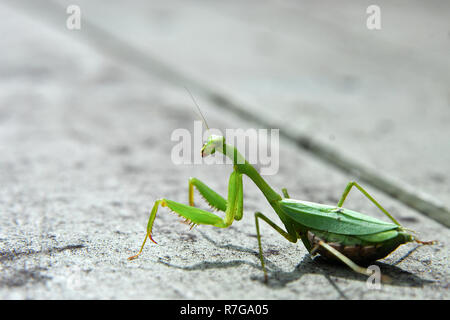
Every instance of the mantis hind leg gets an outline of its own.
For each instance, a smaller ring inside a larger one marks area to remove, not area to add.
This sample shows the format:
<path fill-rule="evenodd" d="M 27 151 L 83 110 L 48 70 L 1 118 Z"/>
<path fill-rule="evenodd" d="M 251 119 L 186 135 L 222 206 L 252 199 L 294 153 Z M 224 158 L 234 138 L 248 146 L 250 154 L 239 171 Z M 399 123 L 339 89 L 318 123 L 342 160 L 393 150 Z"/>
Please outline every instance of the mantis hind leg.
<path fill-rule="evenodd" d="M 396 224 L 399 226 L 401 226 L 399 222 L 388 213 L 370 194 L 356 182 L 352 181 L 353 182 L 349 182 L 341 198 L 338 203 L 337 207 L 342 207 L 343 204 L 352 187 L 356 187 L 359 190 L 387 216 Z M 436 240 L 430 241 L 422 241 L 418 239 L 415 237 L 413 237 L 414 241 L 420 244 L 427 245 L 433 245 L 437 243 L 437 241 Z"/>
<path fill-rule="evenodd" d="M 257 235 L 258 244 L 259 248 L 259 256 L 264 274 L 264 279 L 266 283 L 268 279 L 267 272 L 265 265 L 263 253 L 262 249 L 260 232 L 258 219 L 262 219 L 263 220 L 279 233 L 289 241 L 294 243 L 297 241 L 297 237 L 295 237 L 276 225 L 276 224 L 260 212 L 255 212 L 255 223 Z"/>
<path fill-rule="evenodd" d="M 373 203 L 388 217 L 396 224 L 400 226 L 400 223 L 387 212 L 387 210 L 382 207 L 369 193 L 356 182 L 352 181 L 353 182 L 349 182 L 344 191 L 338 203 L 337 207 L 342 207 L 343 204 L 352 187 L 355 187 Z"/>
<path fill-rule="evenodd" d="M 314 247 L 309 254 L 314 255 L 317 249 L 321 246 L 331 253 L 332 254 L 338 259 L 349 267 L 354 271 L 361 274 L 368 276 L 372 273 L 369 269 L 360 266 L 353 262 L 353 261 L 337 250 L 323 241 L 321 239 Z M 388 276 L 382 275 L 381 276 L 381 280 L 384 282 L 390 282 L 391 280 Z"/>

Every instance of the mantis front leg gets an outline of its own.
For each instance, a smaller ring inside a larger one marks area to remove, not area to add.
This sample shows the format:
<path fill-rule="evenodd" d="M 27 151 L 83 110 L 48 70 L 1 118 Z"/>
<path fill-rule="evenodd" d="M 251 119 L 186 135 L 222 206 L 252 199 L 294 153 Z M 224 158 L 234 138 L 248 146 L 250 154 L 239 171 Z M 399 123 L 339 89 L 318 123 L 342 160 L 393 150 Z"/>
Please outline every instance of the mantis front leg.
<path fill-rule="evenodd" d="M 148 222 L 146 236 L 138 253 L 128 258 L 130 261 L 136 258 L 141 254 L 148 237 L 155 243 L 152 237 L 152 229 L 156 214 L 159 206 L 167 207 L 172 211 L 185 218 L 187 223 L 192 227 L 199 224 L 212 225 L 216 227 L 225 228 L 230 226 L 235 219 L 240 219 L 243 214 L 243 198 L 242 175 L 234 170 L 230 176 L 228 190 L 228 197 L 225 208 L 225 217 L 224 219 L 210 212 L 188 205 L 183 204 L 170 200 L 164 198 L 156 201 L 152 209 Z M 219 205 L 224 199 L 198 180 L 194 180 L 193 182 L 208 202 Z M 191 194 L 191 183 L 190 186 L 190 199 L 192 199 Z"/>

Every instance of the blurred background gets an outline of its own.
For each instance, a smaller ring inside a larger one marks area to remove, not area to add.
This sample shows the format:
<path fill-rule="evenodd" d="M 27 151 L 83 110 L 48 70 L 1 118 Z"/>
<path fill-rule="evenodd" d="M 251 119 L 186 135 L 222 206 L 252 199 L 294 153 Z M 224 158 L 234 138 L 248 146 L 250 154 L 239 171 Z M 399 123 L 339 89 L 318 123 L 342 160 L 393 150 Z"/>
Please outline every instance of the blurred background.
<path fill-rule="evenodd" d="M 406 206 L 417 218 L 426 215 L 443 225 L 449 226 L 450 185 L 450 2 L 446 1 L 240 1 L 101 1 L 87 0 L 67 1 L 5 0 L 0 5 L 0 153 L 4 228 L 1 232 L 3 251 L 17 245 L 42 247 L 42 243 L 70 231 L 69 219 L 76 219 L 77 233 L 61 242 L 79 243 L 82 249 L 94 228 L 101 235 L 104 221 L 108 219 L 108 232 L 115 229 L 118 237 L 126 231 L 120 219 L 132 224 L 137 236 L 125 244 L 137 248 L 146 219 L 145 211 L 156 197 L 165 196 L 185 200 L 189 173 L 203 174 L 201 168 L 191 166 L 174 169 L 168 157 L 173 146 L 169 133 L 180 127 L 191 129 L 196 118 L 191 101 L 183 87 L 188 87 L 198 99 L 212 127 L 278 128 L 286 145 L 279 164 L 287 163 L 279 178 L 273 177 L 280 187 L 303 188 L 301 181 L 308 185 L 311 199 L 320 202 L 337 201 L 348 179 L 358 180 L 400 203 L 390 205 L 399 215 Z M 286 183 L 293 170 L 306 170 L 311 174 Z M 27 281 L 45 281 L 46 276 L 37 269 Z M 213 181 L 220 190 L 226 190 L 225 175 Z M 97 211 L 105 215 L 102 219 L 89 221 Z M 250 203 L 258 204 L 259 198 L 250 196 Z M 308 156 L 308 165 L 297 159 Z M 138 220 L 130 211 L 141 212 Z M 343 173 L 345 178 L 332 178 Z M 11 230 L 19 230 L 14 238 Z"/>

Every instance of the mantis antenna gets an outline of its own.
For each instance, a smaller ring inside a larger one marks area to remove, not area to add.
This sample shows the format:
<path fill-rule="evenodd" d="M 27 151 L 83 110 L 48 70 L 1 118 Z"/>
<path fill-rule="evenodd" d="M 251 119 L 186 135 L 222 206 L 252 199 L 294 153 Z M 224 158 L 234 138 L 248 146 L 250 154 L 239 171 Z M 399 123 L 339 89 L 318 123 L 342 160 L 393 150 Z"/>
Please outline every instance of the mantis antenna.
<path fill-rule="evenodd" d="M 205 125 L 208 130 L 210 129 L 202 112 L 194 97 L 190 91 L 187 87 L 184 87 L 189 94 L 194 103 L 198 110 L 201 118 Z"/>

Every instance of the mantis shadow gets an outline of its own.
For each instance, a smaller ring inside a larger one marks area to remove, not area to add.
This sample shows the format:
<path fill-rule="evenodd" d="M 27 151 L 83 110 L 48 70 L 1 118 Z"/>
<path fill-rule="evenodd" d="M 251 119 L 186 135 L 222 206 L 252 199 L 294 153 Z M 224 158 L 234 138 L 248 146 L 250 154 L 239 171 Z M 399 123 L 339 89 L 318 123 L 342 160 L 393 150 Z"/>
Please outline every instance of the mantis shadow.
<path fill-rule="evenodd" d="M 333 279 L 338 278 L 354 280 L 366 282 L 369 277 L 350 270 L 348 267 L 338 262 L 331 262 L 320 256 L 312 257 L 308 254 L 303 257 L 301 262 L 291 271 L 285 271 L 281 269 L 269 259 L 265 258 L 266 267 L 269 274 L 269 282 L 265 283 L 260 263 L 255 263 L 244 260 L 234 260 L 223 262 L 216 262 L 207 261 L 189 266 L 180 266 L 168 263 L 161 258 L 157 261 L 169 267 L 190 271 L 195 270 L 217 269 L 236 267 L 242 265 L 247 265 L 252 267 L 261 271 L 261 276 L 251 276 L 252 280 L 260 282 L 272 288 L 277 289 L 283 288 L 288 284 L 301 278 L 307 274 L 318 274 L 323 275 L 338 292 L 342 298 L 348 299 Z M 388 284 L 392 286 L 420 287 L 435 282 L 423 279 L 412 273 L 403 270 L 396 266 L 414 252 L 420 246 L 416 246 L 393 264 L 389 264 L 377 261 L 372 264 L 377 265 L 380 269 L 382 274 L 387 276 L 391 279 Z M 198 231 L 202 237 L 215 246 L 219 248 L 235 251 L 248 253 L 259 258 L 259 252 L 252 249 L 231 244 L 219 244 L 200 231 Z"/>

